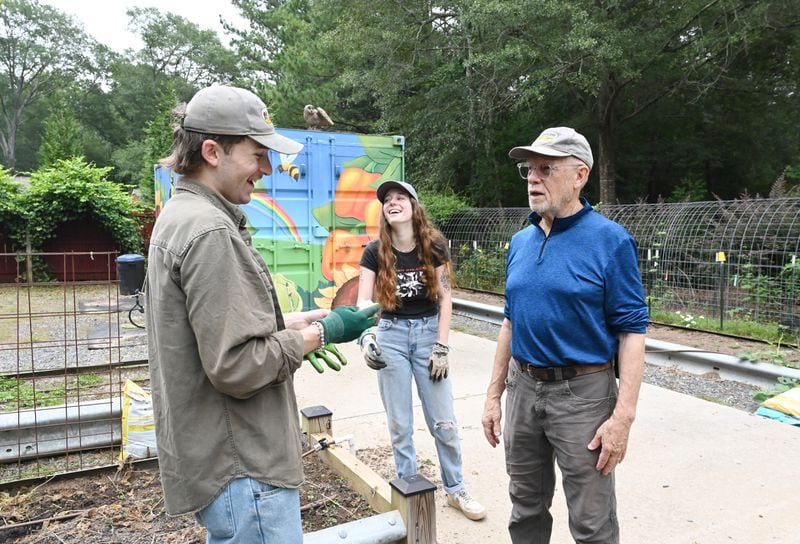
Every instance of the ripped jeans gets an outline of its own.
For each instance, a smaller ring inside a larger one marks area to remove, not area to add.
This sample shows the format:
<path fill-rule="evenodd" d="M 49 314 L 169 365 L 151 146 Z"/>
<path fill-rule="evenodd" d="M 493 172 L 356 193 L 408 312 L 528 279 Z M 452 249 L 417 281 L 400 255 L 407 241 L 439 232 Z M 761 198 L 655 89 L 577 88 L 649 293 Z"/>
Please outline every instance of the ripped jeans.
<path fill-rule="evenodd" d="M 464 488 L 461 451 L 458 427 L 454 414 L 452 386 L 450 378 L 434 381 L 429 378 L 428 360 L 438 332 L 438 316 L 416 319 L 381 319 L 378 324 L 377 341 L 382 351 L 382 357 L 387 366 L 377 372 L 380 392 L 386 414 L 398 478 L 403 478 L 417 473 L 417 464 L 413 436 L 414 429 L 411 382 L 413 377 L 428 429 L 434 438 L 444 490 L 448 493 L 454 493 Z"/>

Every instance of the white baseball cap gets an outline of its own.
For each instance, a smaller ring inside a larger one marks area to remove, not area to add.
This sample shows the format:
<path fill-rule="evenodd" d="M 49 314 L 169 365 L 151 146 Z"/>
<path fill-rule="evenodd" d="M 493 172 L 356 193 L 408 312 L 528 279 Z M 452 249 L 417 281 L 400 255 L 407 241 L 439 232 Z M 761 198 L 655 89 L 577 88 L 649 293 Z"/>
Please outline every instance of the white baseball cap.
<path fill-rule="evenodd" d="M 413 198 L 418 201 L 419 201 L 416 191 L 412 185 L 404 181 L 388 180 L 381 183 L 378 187 L 376 193 L 377 199 L 382 202 L 383 202 L 388 191 L 393 188 L 401 189 L 409 194 Z"/>
<path fill-rule="evenodd" d="M 585 137 L 570 127 L 553 127 L 543 131 L 530 146 L 520 146 L 512 148 L 509 153 L 510 158 L 525 159 L 532 154 L 537 154 L 554 157 L 561 157 L 572 156 L 582 161 L 591 169 L 593 165 L 593 157 L 590 145 Z"/>

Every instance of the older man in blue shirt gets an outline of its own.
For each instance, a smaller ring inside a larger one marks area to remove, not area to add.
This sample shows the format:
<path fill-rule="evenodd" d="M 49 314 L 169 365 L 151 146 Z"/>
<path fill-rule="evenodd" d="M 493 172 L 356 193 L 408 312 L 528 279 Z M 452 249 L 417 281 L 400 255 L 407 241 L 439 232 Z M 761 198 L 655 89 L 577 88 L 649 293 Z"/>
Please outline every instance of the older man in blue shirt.
<path fill-rule="evenodd" d="M 557 127 L 544 130 L 530 146 L 514 147 L 508 155 L 521 160 L 517 165 L 521 176 L 527 180 L 531 225 L 513 236 L 507 258 L 505 318 L 499 336 L 482 420 L 486 438 L 493 447 L 499 444 L 502 418 L 501 397 L 506 390 L 506 417 L 504 441 L 512 511 L 508 529 L 513 543 L 549 543 L 553 521 L 549 511 L 555 487 L 554 459 L 559 463 L 569 512 L 569 528 L 576 543 L 619 543 L 613 470 L 625 457 L 630 428 L 635 416 L 644 367 L 644 335 L 649 321 L 637 260 L 636 244 L 631 235 L 621 226 L 595 212 L 581 193 L 593 164 L 592 151 L 585 137 L 569 127 Z M 619 386 L 612 366 L 618 353 Z"/>

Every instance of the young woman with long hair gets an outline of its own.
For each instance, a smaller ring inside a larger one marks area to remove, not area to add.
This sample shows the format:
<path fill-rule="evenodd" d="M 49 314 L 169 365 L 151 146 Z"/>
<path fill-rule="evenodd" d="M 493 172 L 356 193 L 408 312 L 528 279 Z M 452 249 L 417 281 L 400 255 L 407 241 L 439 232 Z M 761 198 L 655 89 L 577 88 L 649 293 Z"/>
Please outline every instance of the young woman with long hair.
<path fill-rule="evenodd" d="M 364 332 L 359 340 L 367 365 L 378 371 L 379 390 L 386 413 L 398 478 L 404 478 L 418 473 L 413 437 L 412 378 L 415 383 L 427 426 L 435 441 L 441 476 L 448 504 L 460 510 L 469 519 L 478 520 L 485 517 L 485 510 L 466 490 L 463 479 L 461 450 L 457 423 L 454 415 L 452 385 L 449 377 L 448 346 L 452 304 L 450 278 L 450 260 L 446 239 L 432 224 L 412 185 L 399 181 L 386 181 L 377 188 L 377 197 L 383 203 L 379 238 L 367 244 L 361 259 L 358 297 L 359 305 L 378 302 L 382 311 L 378 326 Z"/>

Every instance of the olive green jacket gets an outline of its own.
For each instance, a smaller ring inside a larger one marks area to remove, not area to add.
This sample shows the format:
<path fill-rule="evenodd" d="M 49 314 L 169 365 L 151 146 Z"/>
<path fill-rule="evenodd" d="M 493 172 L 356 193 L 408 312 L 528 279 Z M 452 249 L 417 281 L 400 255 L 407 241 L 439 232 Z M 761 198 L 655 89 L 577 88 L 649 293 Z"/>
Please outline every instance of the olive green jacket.
<path fill-rule="evenodd" d="M 173 515 L 195 511 L 208 505 L 228 482 L 237 477 L 248 476 L 273 486 L 297 488 L 303 480 L 300 435 L 293 375 L 303 361 L 303 338 L 299 331 L 285 329 L 267 264 L 253 248 L 243 212 L 206 186 L 183 179 L 156 221 L 150 242 L 145 289 L 149 360 L 159 462 L 167 512 Z"/>

